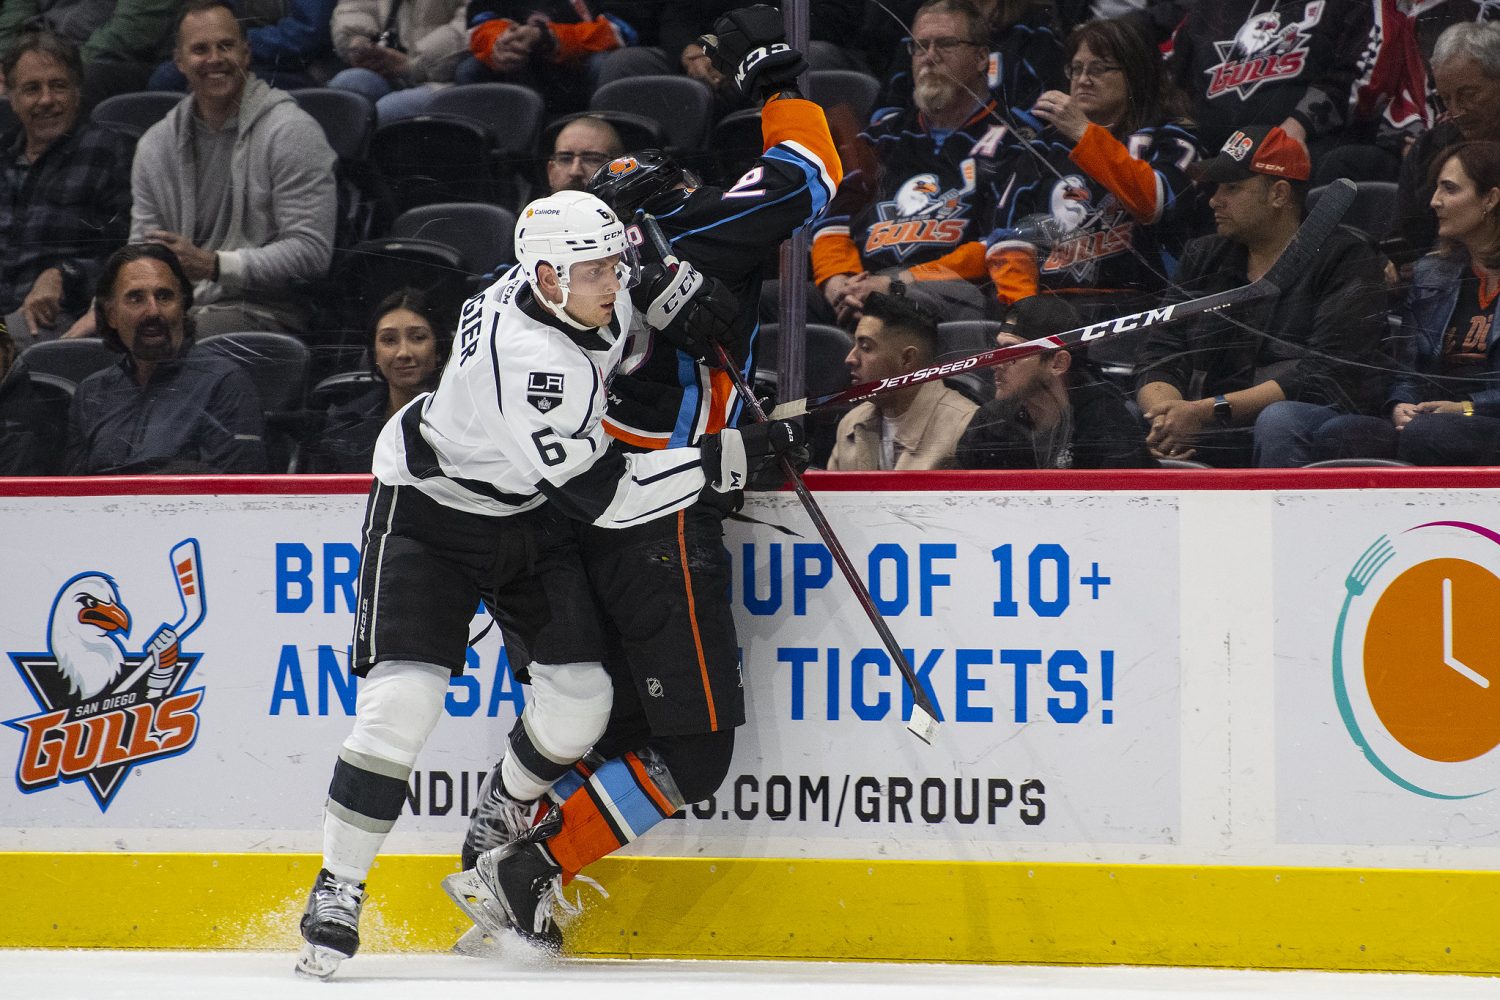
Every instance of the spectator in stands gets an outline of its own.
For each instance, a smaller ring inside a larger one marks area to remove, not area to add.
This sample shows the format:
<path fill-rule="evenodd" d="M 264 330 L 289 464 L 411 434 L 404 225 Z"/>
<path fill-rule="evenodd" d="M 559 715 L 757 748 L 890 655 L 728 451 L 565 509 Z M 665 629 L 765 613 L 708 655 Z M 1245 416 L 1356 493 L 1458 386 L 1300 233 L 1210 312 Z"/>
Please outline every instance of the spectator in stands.
<path fill-rule="evenodd" d="M 850 324 L 859 317 L 866 299 L 871 293 L 908 294 L 944 320 L 982 318 L 987 304 L 976 283 L 986 279 L 981 236 L 989 231 L 997 197 L 986 170 L 976 161 L 975 144 L 1002 131 L 986 82 L 988 63 L 983 21 L 969 0 L 929 0 L 915 14 L 910 43 L 916 75 L 912 105 L 877 117 L 846 161 L 845 183 L 829 212 L 812 236 L 812 274 L 822 296 L 812 299 L 812 317 L 817 321 Z"/>
<path fill-rule="evenodd" d="M 1058 24 L 1056 4 L 1051 0 L 974 0 L 986 29 L 989 50 L 987 76 L 987 86 L 1000 108 L 1029 108 L 1044 91 L 1062 89 L 1066 84 L 1063 36 Z M 912 88 L 911 61 L 899 47 L 880 102 L 881 107 L 909 102 Z"/>
<path fill-rule="evenodd" d="M 1361 238 L 1344 228 L 1330 236 L 1307 271 L 1275 298 L 1181 322 L 1150 327 L 1138 358 L 1137 401 L 1150 428 L 1147 439 L 1157 457 L 1200 460 L 1216 466 L 1241 466 L 1250 461 L 1250 428 L 1271 404 L 1284 399 L 1321 404 L 1345 413 L 1370 412 L 1383 396 L 1386 366 L 1378 347 L 1386 326 L 1380 258 Z M 1179 301 L 1243 285 L 1263 275 L 1291 241 L 1303 217 L 1310 163 L 1304 146 L 1278 127 L 1255 127 L 1233 134 L 1217 156 L 1203 165 L 1202 179 L 1216 186 L 1210 200 L 1218 233 L 1189 242 L 1169 301 Z"/>
<path fill-rule="evenodd" d="M 956 467 L 967 469 L 1139 468 L 1157 466 L 1146 445 L 1144 431 L 1118 388 L 1077 362 L 1072 351 L 1064 349 L 1036 354 L 995 368 L 995 398 L 983 404 L 970 420 L 956 449 Z M 1065 302 L 1045 295 L 1022 300 L 1007 318 L 1007 329 L 996 337 L 998 346 L 1007 347 L 1081 326 L 1081 317 Z"/>
<path fill-rule="evenodd" d="M 1012 178 L 1003 185 L 1010 194 L 999 210 L 1000 229 L 990 235 L 987 263 L 1000 303 L 1007 305 L 1039 291 L 1068 295 L 1076 303 L 1089 303 L 1116 311 L 1130 311 L 1129 296 L 1163 291 L 1186 242 L 1191 203 L 1189 171 L 1198 160 L 1197 140 L 1181 120 L 1186 102 L 1166 76 L 1157 51 L 1129 18 L 1089 22 L 1073 30 L 1066 44 L 1069 93 L 1051 90 L 1041 95 L 1029 114 L 1017 111 L 1018 121 L 1035 139 L 1009 138 L 998 169 Z"/>
<path fill-rule="evenodd" d="M 567 190 L 587 190 L 589 180 L 601 166 L 626 152 L 620 137 L 610 123 L 599 117 L 583 116 L 568 123 L 557 133 L 546 167 L 548 185 L 551 193 Z"/>
<path fill-rule="evenodd" d="M 340 69 L 329 28 L 336 0 L 241 0 L 234 5 L 249 42 L 252 74 L 271 86 L 285 90 L 320 86 Z M 171 59 L 158 65 L 150 80 L 150 90 L 185 92 L 188 88 L 187 79 Z"/>
<path fill-rule="evenodd" d="M 1192 4 L 1174 37 L 1171 69 L 1178 84 L 1193 100 L 1193 113 L 1204 148 L 1219 148 L 1231 133 L 1245 126 L 1278 126 L 1309 149 L 1315 162 L 1324 151 L 1341 142 L 1361 57 L 1369 41 L 1373 20 L 1371 0 L 1296 0 L 1268 5 L 1261 0 L 1221 0 Z"/>
<path fill-rule="evenodd" d="M 6 0 L 0 7 L 0 51 L 9 50 L 24 32 L 41 29 L 67 39 L 81 50 L 83 73 L 83 106 L 88 109 L 111 95 L 144 89 L 156 64 L 168 51 L 172 20 L 178 5 L 164 0 L 119 0 L 113 3 L 96 0 Z"/>
<path fill-rule="evenodd" d="M 1398 458 L 1416 465 L 1493 465 L 1500 461 L 1500 235 L 1500 142 L 1466 142 L 1450 148 L 1437 165 L 1432 205 L 1443 250 L 1418 260 L 1406 302 L 1402 327 L 1403 364 L 1385 403 L 1388 417 L 1338 416 L 1331 414 L 1313 433 L 1307 457 L 1314 460 L 1337 458 Z"/>
<path fill-rule="evenodd" d="M 83 72 L 77 47 L 60 36 L 41 32 L 21 35 L 5 55 L 2 66 L 19 127 L 2 138 L 6 168 L 0 172 L 0 314 L 20 348 L 65 332 L 87 309 L 102 259 L 124 242 L 129 229 L 130 193 L 127 181 L 131 152 L 128 140 L 116 132 L 92 126 L 81 118 L 80 103 Z"/>
<path fill-rule="evenodd" d="M 423 114 L 439 86 L 452 81 L 458 63 L 468 55 L 464 0 L 339 0 L 332 17 L 333 42 L 340 57 L 352 67 L 337 74 L 328 85 L 361 93 L 376 105 L 379 124 Z"/>
<path fill-rule="evenodd" d="M 1435 216 L 1430 209 L 1436 173 L 1433 165 L 1460 141 L 1500 140 L 1500 22 L 1461 22 L 1443 30 L 1434 47 L 1431 64 L 1442 116 L 1438 124 L 1416 140 L 1403 159 L 1398 184 L 1396 221 L 1393 233 L 1408 243 L 1403 253 L 1396 254 L 1399 263 L 1409 263 L 1433 248 L 1437 237 Z"/>
<path fill-rule="evenodd" d="M 248 75 L 250 54 L 242 28 L 222 0 L 189 0 L 179 21 L 176 60 L 189 82 L 190 94 L 139 140 L 132 171 L 133 202 L 131 239 L 157 242 L 172 250 L 195 285 L 194 319 L 200 334 L 261 330 L 299 334 L 309 331 L 313 302 L 304 287 L 326 276 L 331 259 L 336 217 L 335 157 L 320 126 L 287 95 Z"/>
<path fill-rule="evenodd" d="M 89 376 L 78 387 L 70 413 L 66 467 L 73 474 L 192 472 L 252 473 L 266 471 L 262 439 L 263 417 L 258 393 L 248 376 L 229 360 L 194 347 L 190 309 L 194 293 L 187 273 L 172 251 L 158 244 L 129 244 L 106 260 L 95 299 L 96 325 L 106 344 L 125 355 L 119 364 Z"/>
<path fill-rule="evenodd" d="M 469 0 L 466 13 L 470 57 L 460 62 L 454 76 L 458 83 L 497 81 L 523 84 L 537 90 L 554 113 L 580 110 L 588 105 L 602 55 L 636 43 L 636 31 L 626 20 L 608 12 L 593 14 L 586 4 L 553 0 Z"/>
<path fill-rule="evenodd" d="M 49 454 L 39 424 L 39 410 L 25 365 L 17 362 L 17 349 L 4 327 L 0 324 L 0 476 L 26 476 L 47 474 Z"/>
<path fill-rule="evenodd" d="M 978 407 L 961 393 L 936 380 L 887 392 L 854 407 L 839 423 L 834 447 L 828 462 L 828 470 L 927 470 L 953 467 L 955 446 Z M 899 298 L 874 292 L 867 297 L 854 336 L 854 345 L 846 359 L 854 384 L 906 374 L 931 365 L 937 353 L 938 337 L 935 317 Z"/>
<path fill-rule="evenodd" d="M 348 403 L 330 408 L 321 435 L 309 448 L 304 471 L 332 473 L 369 473 L 376 440 L 387 419 L 416 396 L 435 387 L 451 341 L 435 332 L 448 329 L 420 292 L 404 288 L 383 299 L 375 311 L 369 348 L 376 383 L 367 393 Z"/>

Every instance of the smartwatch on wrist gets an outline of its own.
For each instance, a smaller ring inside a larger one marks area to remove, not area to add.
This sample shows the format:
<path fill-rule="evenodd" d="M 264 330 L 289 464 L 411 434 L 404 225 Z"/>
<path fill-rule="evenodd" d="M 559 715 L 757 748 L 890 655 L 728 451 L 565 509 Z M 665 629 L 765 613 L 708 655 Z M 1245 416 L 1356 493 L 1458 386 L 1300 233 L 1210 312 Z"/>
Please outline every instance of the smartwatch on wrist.
<path fill-rule="evenodd" d="M 1216 424 L 1221 427 L 1228 427 L 1232 426 L 1233 411 L 1232 406 L 1224 394 L 1219 394 L 1214 397 L 1213 408 L 1213 414 Z"/>

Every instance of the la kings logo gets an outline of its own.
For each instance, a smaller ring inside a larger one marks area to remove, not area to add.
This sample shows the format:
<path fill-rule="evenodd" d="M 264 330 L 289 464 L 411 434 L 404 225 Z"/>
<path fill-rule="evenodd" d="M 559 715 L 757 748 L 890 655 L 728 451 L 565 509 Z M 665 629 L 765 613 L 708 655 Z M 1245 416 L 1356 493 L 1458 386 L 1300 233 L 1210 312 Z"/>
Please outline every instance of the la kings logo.
<path fill-rule="evenodd" d="M 183 689 L 202 654 L 182 651 L 181 642 L 203 621 L 205 610 L 198 542 L 186 538 L 169 553 L 182 609 L 176 624 L 158 626 L 136 653 L 125 646 L 134 622 L 113 576 L 92 569 L 68 578 L 58 590 L 49 615 L 45 651 L 8 653 L 40 712 L 3 721 L 22 735 L 15 782 L 23 793 L 38 793 L 68 782 L 84 781 L 104 813 L 129 774 L 141 765 L 184 753 L 192 747 L 198 733 L 203 688 Z"/>
<path fill-rule="evenodd" d="M 530 404 L 539 411 L 545 413 L 561 404 L 563 399 L 564 375 L 559 373 L 541 372 L 530 372 L 528 378 L 527 399 Z"/>
<path fill-rule="evenodd" d="M 1306 67 L 1312 32 L 1326 10 L 1324 0 L 1315 0 L 1306 5 L 1302 20 L 1284 25 L 1281 12 L 1275 9 L 1253 14 L 1241 27 L 1233 40 L 1214 43 L 1221 61 L 1205 71 L 1210 78 L 1206 96 L 1211 100 L 1235 90 L 1241 99 L 1248 99 L 1261 85 L 1296 78 Z"/>

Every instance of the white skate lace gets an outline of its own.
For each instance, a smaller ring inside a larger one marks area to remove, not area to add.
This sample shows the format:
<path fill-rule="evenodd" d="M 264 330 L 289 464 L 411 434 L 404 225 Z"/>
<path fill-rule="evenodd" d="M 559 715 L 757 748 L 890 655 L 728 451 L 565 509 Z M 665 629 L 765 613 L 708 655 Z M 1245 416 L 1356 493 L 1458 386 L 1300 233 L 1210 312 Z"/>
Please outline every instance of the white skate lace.
<path fill-rule="evenodd" d="M 321 885 L 314 895 L 312 910 L 312 916 L 315 921 L 331 920 L 357 927 L 359 913 L 365 892 L 356 884 L 336 879 L 331 879 Z"/>
<path fill-rule="evenodd" d="M 583 901 L 581 889 L 569 900 L 562 883 L 561 874 L 551 878 L 541 893 L 534 916 L 534 931 L 541 933 L 554 922 L 561 924 L 569 922 L 583 911 Z M 587 885 L 607 899 L 610 895 L 597 881 L 587 876 L 576 875 L 572 882 Z"/>
<path fill-rule="evenodd" d="M 467 837 L 471 847 L 479 853 L 507 844 L 528 829 L 535 803 L 522 803 L 507 796 L 487 793 L 480 800 L 474 809 Z"/>

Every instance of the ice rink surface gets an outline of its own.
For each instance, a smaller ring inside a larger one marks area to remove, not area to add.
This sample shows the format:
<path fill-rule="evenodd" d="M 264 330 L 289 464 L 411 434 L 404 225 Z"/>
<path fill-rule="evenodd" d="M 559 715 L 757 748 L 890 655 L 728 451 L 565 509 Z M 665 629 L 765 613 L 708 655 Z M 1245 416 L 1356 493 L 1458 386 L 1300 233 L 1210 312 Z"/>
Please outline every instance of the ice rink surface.
<path fill-rule="evenodd" d="M 291 1000 L 312 996 L 330 1000 L 492 1000 L 497 998 L 607 996 L 614 1000 L 732 1000 L 767 997 L 818 1000 L 911 1000 L 915 998 L 1000 998 L 1006 1000 L 1137 1000 L 1197 998 L 1343 1000 L 1391 998 L 1445 1000 L 1500 996 L 1500 979 L 1472 977 L 1112 967 L 885 965 L 845 963 L 630 961 L 545 961 L 527 958 L 488 960 L 449 955 L 361 955 L 349 961 L 326 983 L 297 979 L 292 972 L 294 955 L 263 952 L 0 951 L 0 996 L 30 1000 Z"/>

